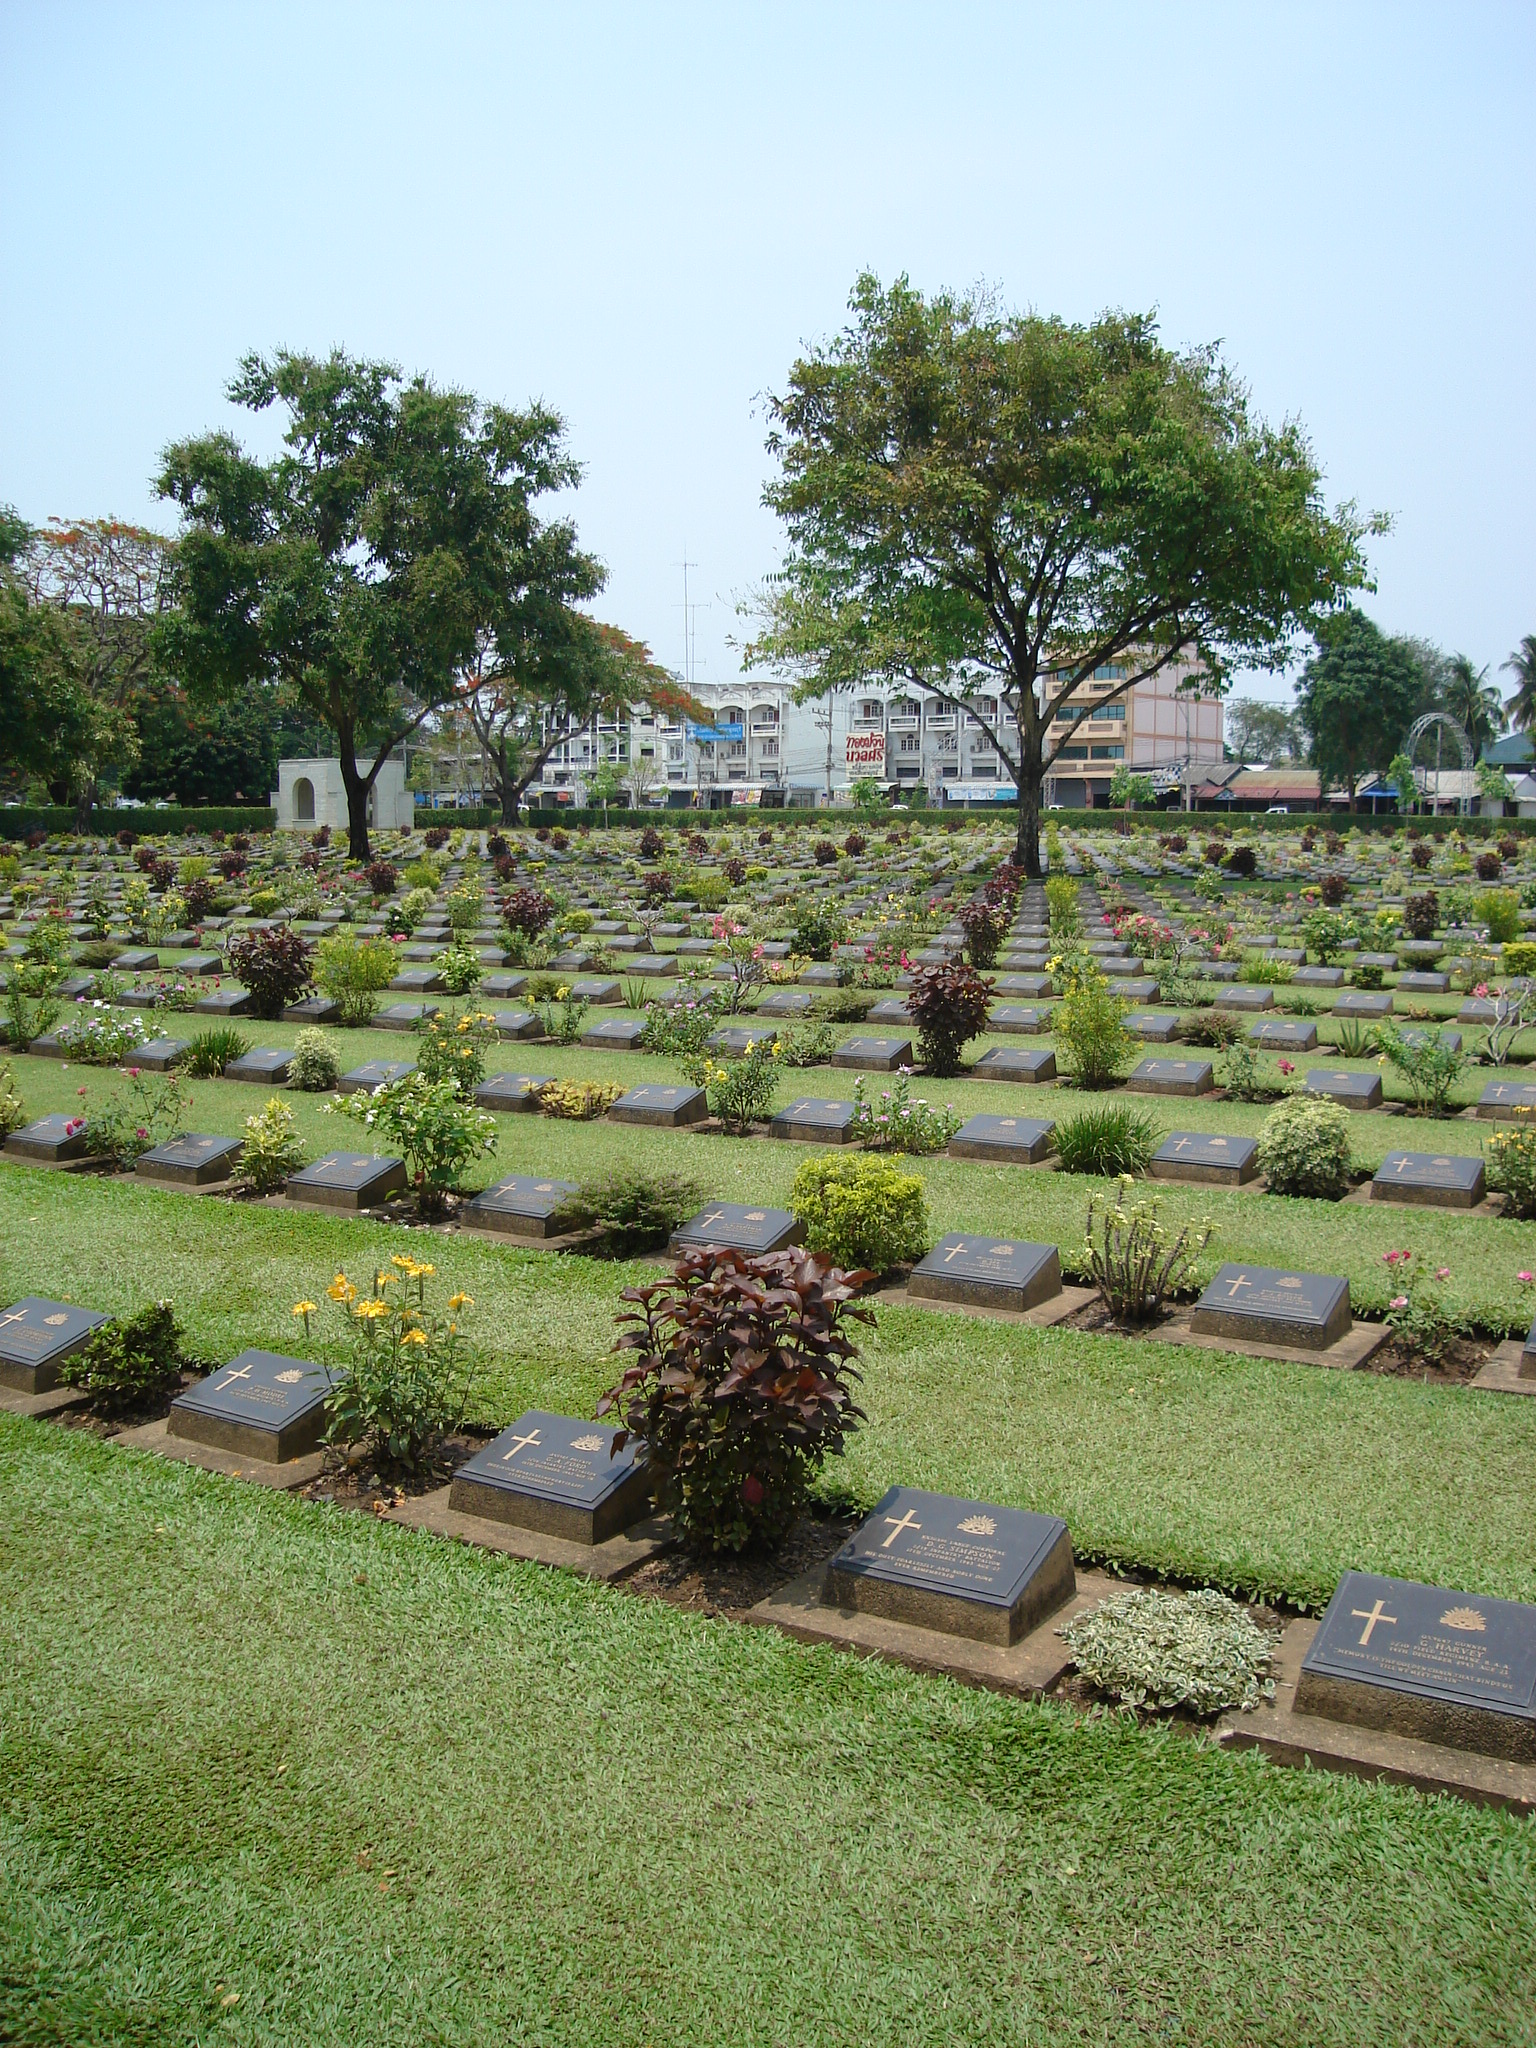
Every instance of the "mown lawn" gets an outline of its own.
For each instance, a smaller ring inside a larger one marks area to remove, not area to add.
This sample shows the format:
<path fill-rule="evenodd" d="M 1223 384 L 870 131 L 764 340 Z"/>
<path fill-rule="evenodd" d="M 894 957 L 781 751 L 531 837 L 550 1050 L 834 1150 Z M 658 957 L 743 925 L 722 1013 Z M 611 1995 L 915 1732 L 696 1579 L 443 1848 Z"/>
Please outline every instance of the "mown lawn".
<path fill-rule="evenodd" d="M 1536 1830 L 1501 1813 L 1216 1753 L 1202 1740 L 1029 1706 L 693 1615 L 331 1509 L 318 1509 L 36 1424 L 0 1419 L 0 2038 L 35 2044 L 575 2044 L 1066 2043 L 1436 2045 L 1526 2043 L 1536 1999 Z"/>
<path fill-rule="evenodd" d="M 993 1323 L 914 1309 L 883 1308 L 865 1350 L 865 1427 L 823 1483 L 827 1494 L 868 1506 L 895 1481 L 1064 1514 L 1081 1555 L 1321 1606 L 1351 1565 L 1522 1599 L 1536 1599 L 1536 1560 L 1530 1545 L 1530 1487 L 1536 1467 L 1536 1401 L 1159 1344 Z M 0 1168 L 0 1272 L 8 1300 L 35 1291 L 119 1312 L 169 1292 L 198 1347 L 225 1358 L 247 1345 L 303 1350 L 291 1305 L 320 1292 L 340 1265 L 363 1277 L 402 1246 L 423 1254 L 423 1234 L 312 1212 L 246 1206 L 11 1166 Z M 474 1420 L 500 1427 L 531 1405 L 585 1416 L 615 1374 L 610 1348 L 620 1288 L 659 1269 L 562 1256 L 463 1232 L 426 1238 L 442 1294 L 459 1287 L 473 1295 L 488 1368 L 471 1407 Z M 707 1155 L 777 1158 L 780 1147 L 678 1139 Z M 745 1180 L 720 1187 L 757 1200 L 764 1188 Z"/>

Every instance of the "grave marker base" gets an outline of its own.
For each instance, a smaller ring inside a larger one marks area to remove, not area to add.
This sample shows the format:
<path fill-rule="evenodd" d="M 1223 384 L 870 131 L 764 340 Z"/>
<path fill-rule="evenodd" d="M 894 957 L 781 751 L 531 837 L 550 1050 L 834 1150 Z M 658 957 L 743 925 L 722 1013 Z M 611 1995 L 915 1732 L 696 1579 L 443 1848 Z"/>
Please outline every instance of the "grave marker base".
<path fill-rule="evenodd" d="M 451 1485 L 401 1503 L 386 1519 L 449 1539 L 462 1541 L 518 1559 L 568 1571 L 605 1583 L 617 1583 L 676 1544 L 668 1521 L 658 1518 L 637 1522 L 621 1533 L 590 1544 L 457 1510 L 450 1505 Z"/>

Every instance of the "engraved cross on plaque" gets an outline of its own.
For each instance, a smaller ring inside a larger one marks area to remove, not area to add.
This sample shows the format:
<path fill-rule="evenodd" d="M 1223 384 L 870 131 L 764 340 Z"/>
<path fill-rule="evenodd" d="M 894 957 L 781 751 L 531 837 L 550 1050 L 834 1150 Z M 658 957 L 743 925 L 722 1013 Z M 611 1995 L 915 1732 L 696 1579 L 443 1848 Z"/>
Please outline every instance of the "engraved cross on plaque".
<path fill-rule="evenodd" d="M 1379 1623 L 1386 1625 L 1395 1625 L 1397 1618 L 1384 1613 L 1384 1601 L 1378 1597 L 1371 1610 L 1352 1610 L 1352 1617 L 1362 1619 L 1366 1624 L 1360 1638 L 1359 1647 L 1368 1645 L 1374 1627 Z"/>
<path fill-rule="evenodd" d="M 504 1462 L 513 1459 L 521 1448 L 538 1445 L 540 1441 L 540 1432 L 536 1429 L 525 1436 L 514 1438 L 510 1448 L 501 1455 Z"/>
<path fill-rule="evenodd" d="M 16 1322 L 26 1322 L 28 1311 L 24 1309 L 15 1309 L 0 1318 L 0 1329 Z"/>
<path fill-rule="evenodd" d="M 1239 1289 L 1246 1286 L 1251 1287 L 1252 1283 L 1242 1274 L 1233 1280 L 1229 1282 L 1229 1298 L 1233 1298 Z"/>
<path fill-rule="evenodd" d="M 239 1369 L 230 1368 L 218 1383 L 221 1388 L 249 1376 L 253 1369 L 252 1363 L 248 1363 Z"/>
<path fill-rule="evenodd" d="M 917 1531 L 922 1525 L 916 1521 L 909 1509 L 899 1520 L 888 1516 L 883 1519 L 891 1526 L 891 1532 L 882 1544 L 881 1548 L 889 1548 L 899 1534 L 909 1527 Z"/>
<path fill-rule="evenodd" d="M 963 1241 L 953 1246 L 947 1254 L 945 1264 L 952 1262 L 954 1258 L 967 1250 L 967 1244 Z"/>

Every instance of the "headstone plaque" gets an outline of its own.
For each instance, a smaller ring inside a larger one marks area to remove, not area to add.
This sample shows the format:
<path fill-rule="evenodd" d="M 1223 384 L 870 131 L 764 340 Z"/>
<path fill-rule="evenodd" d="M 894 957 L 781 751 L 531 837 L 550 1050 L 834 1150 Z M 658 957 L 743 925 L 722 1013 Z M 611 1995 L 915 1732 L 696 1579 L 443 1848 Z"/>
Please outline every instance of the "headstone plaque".
<path fill-rule="evenodd" d="M 1135 1011 L 1127 1014 L 1122 1020 L 1124 1029 L 1133 1036 L 1145 1042 L 1170 1043 L 1176 1039 L 1180 1020 L 1171 1013 L 1151 1011 Z"/>
<path fill-rule="evenodd" d="M 513 1041 L 535 1037 L 542 1035 L 542 1028 L 537 1014 L 529 1011 L 499 1010 L 494 1013 L 494 1026 L 498 1040 Z"/>
<path fill-rule="evenodd" d="M 1333 1014 L 1337 1016 L 1377 1019 L 1391 1015 L 1393 1008 L 1393 995 L 1388 991 L 1346 990 L 1339 995 L 1333 1006 Z"/>
<path fill-rule="evenodd" d="M 1354 1571 L 1346 1573 L 1326 1611 L 1304 1659 L 1295 1697 L 1295 1711 L 1523 1763 L 1536 1763 L 1536 1606 Z"/>
<path fill-rule="evenodd" d="M 640 1048 L 640 1043 L 646 1029 L 646 1020 L 639 1018 L 609 1018 L 600 1020 L 586 1027 L 581 1035 L 581 1045 L 614 1051 L 632 1051 Z"/>
<path fill-rule="evenodd" d="M 1148 1166 L 1151 1177 L 1219 1185 L 1241 1185 L 1257 1176 L 1257 1141 L 1250 1137 L 1174 1130 L 1166 1137 Z"/>
<path fill-rule="evenodd" d="M 1417 1205 L 1469 1208 L 1482 1201 L 1486 1190 L 1484 1162 L 1480 1157 L 1463 1155 L 1432 1155 L 1405 1151 L 1389 1153 L 1372 1179 L 1371 1192 L 1374 1199 Z"/>
<path fill-rule="evenodd" d="M 1190 1318 L 1193 1332 L 1308 1350 L 1323 1350 L 1339 1340 L 1353 1328 L 1348 1282 L 1344 1277 L 1300 1273 L 1246 1264 L 1224 1263 L 1202 1294 Z"/>
<path fill-rule="evenodd" d="M 622 990 L 619 982 L 610 978 L 597 977 L 576 980 L 570 987 L 573 1000 L 599 1006 L 618 1004 L 622 1002 Z"/>
<path fill-rule="evenodd" d="M 1054 990 L 1050 976 L 1045 973 L 1005 973 L 995 978 L 995 994 L 1009 998 L 1041 998 L 1050 996 Z"/>
<path fill-rule="evenodd" d="M 388 985 L 391 990 L 404 994 L 427 994 L 441 992 L 444 986 L 443 975 L 437 967 L 430 965 L 406 967 L 392 978 Z"/>
<path fill-rule="evenodd" d="M 791 1211 L 776 1208 L 721 1202 L 710 1204 L 672 1233 L 669 1250 L 674 1254 L 707 1246 L 734 1249 L 753 1254 L 773 1253 L 799 1240 L 799 1227 Z"/>
<path fill-rule="evenodd" d="M 497 973 L 486 975 L 479 985 L 478 994 L 490 999 L 507 999 L 516 997 L 522 993 L 527 984 L 528 976 L 520 972 Z"/>
<path fill-rule="evenodd" d="M 169 1072 L 180 1060 L 188 1049 L 188 1041 L 167 1037 L 157 1037 L 134 1049 L 123 1062 L 124 1066 L 157 1073 Z"/>
<path fill-rule="evenodd" d="M 830 1561 L 823 1587 L 824 1602 L 902 1623 L 1006 1647 L 1018 1641 L 1072 1596 L 1076 1588 L 1069 1532 L 1060 1518 L 898 1486 L 891 1488 L 864 1523 Z"/>
<path fill-rule="evenodd" d="M 805 989 L 775 988 L 759 1003 L 757 1014 L 764 1016 L 794 1018 L 805 1018 L 809 1013 L 815 997 Z"/>
<path fill-rule="evenodd" d="M 177 964 L 177 971 L 184 976 L 202 977 L 220 975 L 223 970 L 223 962 L 219 955 L 209 952 L 194 952 L 183 957 Z"/>
<path fill-rule="evenodd" d="M 666 1128 L 675 1128 L 703 1120 L 708 1113 L 705 1089 L 686 1085 L 644 1084 L 628 1091 L 613 1104 L 608 1112 L 609 1118 L 620 1122 Z"/>
<path fill-rule="evenodd" d="M 486 1078 L 476 1089 L 475 1102 L 479 1108 L 506 1113 L 522 1113 L 538 1111 L 541 1091 L 551 1085 L 555 1077 L 544 1075 L 500 1073 Z"/>
<path fill-rule="evenodd" d="M 644 978 L 669 978 L 676 975 L 678 963 L 675 956 L 637 955 L 627 963 L 627 971 L 632 975 Z"/>
<path fill-rule="evenodd" d="M 1159 985 L 1155 978 L 1138 976 L 1121 980 L 1116 985 L 1114 993 L 1127 1002 L 1138 1003 L 1156 1002 L 1159 998 Z"/>
<path fill-rule="evenodd" d="M 341 1005 L 336 999 L 323 995 L 314 995 L 302 1001 L 285 1006 L 282 1014 L 285 1021 L 314 1025 L 325 1025 L 338 1023 L 341 1015 Z"/>
<path fill-rule="evenodd" d="M 1059 1253 L 1056 1246 L 998 1239 L 966 1232 L 947 1234 L 913 1269 L 907 1287 L 911 1296 L 1016 1312 L 1023 1312 L 1062 1293 Z"/>
<path fill-rule="evenodd" d="M 1401 975 L 1397 984 L 1398 991 L 1407 994 L 1443 994 L 1449 991 L 1449 977 L 1445 972 L 1429 970 L 1411 970 Z"/>
<path fill-rule="evenodd" d="M 1314 966 L 1298 965 L 1293 976 L 1293 982 L 1296 986 L 1335 989 L 1341 987 L 1345 979 L 1345 969 L 1332 966 Z"/>
<path fill-rule="evenodd" d="M 770 1135 L 777 1139 L 834 1144 L 849 1142 L 857 1136 L 854 1126 L 855 1105 L 846 1101 L 802 1097 L 775 1113 L 770 1123 Z"/>
<path fill-rule="evenodd" d="M 706 1042 L 709 1049 L 721 1055 L 736 1057 L 745 1056 L 757 1045 L 772 1046 L 777 1036 L 776 1028 L 771 1025 L 724 1026 L 710 1034 Z"/>
<path fill-rule="evenodd" d="M 998 1163 L 1033 1164 L 1049 1156 L 1053 1148 L 1054 1120 L 998 1116 L 993 1114 L 978 1114 L 970 1117 L 950 1141 L 947 1150 L 950 1156 L 988 1160 Z"/>
<path fill-rule="evenodd" d="M 374 1028 L 402 1032 L 414 1032 L 425 1018 L 439 1014 L 440 1006 L 432 1003 L 404 1002 L 388 1006 L 379 1012 L 373 1021 Z"/>
<path fill-rule="evenodd" d="M 158 952 L 152 949 L 128 948 L 117 954 L 113 961 L 113 971 L 131 975 L 157 971 L 160 965 Z"/>
<path fill-rule="evenodd" d="M 976 1060 L 971 1070 L 971 1077 L 975 1079 L 1027 1083 L 1042 1083 L 1056 1078 L 1055 1052 L 1050 1048 L 991 1047 Z"/>
<path fill-rule="evenodd" d="M 1401 1026 L 1398 1033 L 1405 1044 L 1415 1047 L 1420 1047 L 1438 1040 L 1448 1052 L 1459 1052 L 1463 1043 L 1461 1033 L 1448 1027 L 1430 1029 L 1414 1026 Z"/>
<path fill-rule="evenodd" d="M 383 1201 L 407 1186 L 407 1170 L 402 1159 L 335 1151 L 289 1177 L 284 1190 L 290 1203 L 348 1210 L 362 1210 Z"/>
<path fill-rule="evenodd" d="M 337 1086 L 343 1095 L 359 1092 L 370 1092 L 416 1071 L 414 1061 L 371 1060 L 341 1076 Z"/>
<path fill-rule="evenodd" d="M 462 1225 L 542 1240 L 557 1233 L 552 1223 L 569 1196 L 577 1192 L 577 1183 L 550 1178 L 544 1179 L 521 1175 L 510 1175 L 482 1192 L 459 1211 Z"/>
<path fill-rule="evenodd" d="M 526 1412 L 456 1473 L 449 1492 L 450 1509 L 579 1543 L 597 1544 L 611 1539 L 650 1511 L 650 1478 L 633 1437 L 617 1455 L 611 1452 L 615 1428 L 538 1410 Z"/>
<path fill-rule="evenodd" d="M 209 992 L 196 1000 L 192 1008 L 197 1014 L 221 1017 L 245 1015 L 250 1009 L 250 996 L 245 990 L 226 986 Z"/>
<path fill-rule="evenodd" d="M 39 1297 L 25 1297 L 0 1313 L 0 1384 L 29 1395 L 48 1393 L 58 1384 L 58 1365 L 87 1342 L 93 1331 L 111 1320 L 106 1314 Z"/>
<path fill-rule="evenodd" d="M 866 1014 L 866 1022 L 878 1025 L 889 1025 L 910 1028 L 911 1021 L 904 998 L 893 996 L 877 1001 Z"/>
<path fill-rule="evenodd" d="M 986 1027 L 989 1031 L 1004 1034 L 1034 1034 L 1046 1029 L 1049 1012 L 1037 1008 L 1008 1004 L 994 1006 L 989 1014 Z"/>
<path fill-rule="evenodd" d="M 86 1156 L 86 1136 L 83 1119 L 55 1112 L 9 1134 L 5 1142 L 5 1152 L 9 1157 L 42 1164 L 57 1164 Z"/>
<path fill-rule="evenodd" d="M 1173 1096 L 1194 1096 L 1210 1092 L 1214 1086 L 1212 1064 L 1209 1060 L 1149 1058 L 1138 1063 L 1129 1078 L 1127 1086 L 1139 1092 Z"/>
<path fill-rule="evenodd" d="M 910 1067 L 916 1064 L 911 1037 L 889 1037 L 862 1035 L 848 1039 L 835 1050 L 831 1058 L 831 1065 L 838 1068 L 891 1073 L 904 1066 Z"/>
<path fill-rule="evenodd" d="M 175 1185 L 198 1187 L 222 1183 L 230 1178 L 242 1149 L 241 1139 L 209 1134 L 183 1134 L 140 1155 L 135 1164 L 136 1176 Z"/>
<path fill-rule="evenodd" d="M 1305 1090 L 1309 1095 L 1320 1096 L 1352 1109 L 1367 1110 L 1379 1107 L 1383 1099 L 1381 1079 L 1378 1073 L 1346 1070 L 1309 1069 L 1305 1077 Z"/>
<path fill-rule="evenodd" d="M 231 1061 L 224 1068 L 224 1078 L 237 1081 L 270 1084 L 279 1084 L 285 1080 L 292 1062 L 293 1052 L 291 1048 L 264 1048 L 258 1047 Z"/>
<path fill-rule="evenodd" d="M 1249 1026 L 1247 1035 L 1250 1040 L 1263 1046 L 1279 1050 L 1313 1050 L 1318 1042 L 1317 1026 L 1313 1020 L 1274 1017 L 1261 1019 Z"/>
<path fill-rule="evenodd" d="M 325 1401 L 331 1378 L 323 1366 L 258 1349 L 249 1349 L 173 1401 L 168 1420 L 169 1434 L 209 1445 L 232 1454 L 278 1464 L 307 1454 L 318 1446 L 325 1430 Z"/>
<path fill-rule="evenodd" d="M 1274 988 L 1243 984 L 1230 987 L 1224 990 L 1220 998 L 1220 1007 L 1225 1010 L 1245 1012 L 1270 1010 L 1274 1005 Z"/>
<path fill-rule="evenodd" d="M 1497 1081 L 1487 1084 L 1476 1106 L 1477 1117 L 1485 1119 L 1514 1118 L 1518 1113 L 1536 1111 L 1536 1085 L 1506 1081 Z"/>

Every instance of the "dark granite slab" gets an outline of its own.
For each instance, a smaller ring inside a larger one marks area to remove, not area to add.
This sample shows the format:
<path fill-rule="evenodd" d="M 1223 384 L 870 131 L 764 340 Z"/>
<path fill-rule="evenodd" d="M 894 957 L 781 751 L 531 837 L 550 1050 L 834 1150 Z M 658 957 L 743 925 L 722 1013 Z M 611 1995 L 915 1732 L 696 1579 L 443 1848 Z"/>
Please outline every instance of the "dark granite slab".
<path fill-rule="evenodd" d="M 173 1401 L 168 1422 L 169 1433 L 237 1455 L 271 1463 L 281 1463 L 311 1452 L 321 1441 L 326 1423 L 324 1403 L 330 1387 L 330 1375 L 324 1366 L 259 1349 L 249 1349 Z"/>
<path fill-rule="evenodd" d="M 776 1112 L 770 1124 L 770 1135 L 777 1139 L 834 1144 L 849 1142 L 857 1135 L 854 1126 L 855 1106 L 852 1102 L 802 1097 Z"/>
<path fill-rule="evenodd" d="M 912 1297 L 956 1302 L 1020 1313 L 1062 1293 L 1059 1253 L 1057 1246 L 999 1239 L 967 1233 L 949 1233 L 912 1269 L 907 1288 Z"/>
<path fill-rule="evenodd" d="M 705 1089 L 684 1085 L 644 1084 L 628 1091 L 613 1104 L 607 1114 L 615 1121 L 666 1128 L 673 1128 L 704 1120 L 708 1113 Z"/>
<path fill-rule="evenodd" d="M 230 1178 L 242 1149 L 241 1139 L 209 1134 L 183 1134 L 141 1155 L 135 1163 L 136 1175 L 145 1179 L 185 1186 L 203 1186 L 221 1183 Z"/>
<path fill-rule="evenodd" d="M 556 1233 L 551 1220 L 557 1216 L 568 1197 L 576 1192 L 578 1183 L 511 1174 L 482 1192 L 460 1210 L 461 1225 L 541 1240 Z"/>
<path fill-rule="evenodd" d="M 1237 1135 L 1176 1131 L 1169 1133 L 1149 1164 L 1151 1177 L 1219 1185 L 1241 1185 L 1257 1176 L 1257 1140 Z"/>
<path fill-rule="evenodd" d="M 971 1078 L 1022 1083 L 1042 1083 L 1056 1077 L 1055 1053 L 1051 1048 L 992 1047 L 978 1058 L 971 1069 Z"/>
<path fill-rule="evenodd" d="M 1253 1265 L 1225 1263 L 1201 1295 L 1190 1319 L 1194 1333 L 1251 1340 L 1282 1347 L 1322 1351 L 1352 1329 L 1348 1279 L 1338 1276 L 1305 1274 Z"/>
<path fill-rule="evenodd" d="M 649 1513 L 650 1478 L 633 1438 L 616 1455 L 611 1451 L 616 1432 L 611 1426 L 536 1410 L 527 1412 L 455 1473 L 448 1500 L 453 1510 L 586 1544 L 603 1543 Z"/>
<path fill-rule="evenodd" d="M 792 1212 L 777 1208 L 721 1202 L 708 1205 L 674 1232 L 668 1249 L 674 1254 L 707 1246 L 735 1249 L 751 1254 L 767 1254 L 799 1241 L 800 1229 Z"/>
<path fill-rule="evenodd" d="M 84 1346 L 94 1331 L 112 1319 L 105 1314 L 40 1297 L 24 1297 L 0 1313 L 0 1385 L 31 1395 L 49 1393 L 58 1383 L 59 1363 Z"/>
<path fill-rule="evenodd" d="M 284 1190 L 290 1203 L 346 1210 L 359 1210 L 374 1206 L 407 1187 L 407 1171 L 403 1159 L 336 1151 L 289 1176 Z"/>
<path fill-rule="evenodd" d="M 1394 1152 L 1387 1155 L 1371 1181 L 1372 1198 L 1405 1204 L 1462 1208 L 1471 1208 L 1483 1199 L 1487 1188 L 1484 1163 L 1480 1157 L 1463 1155 L 1433 1155 L 1411 1152 Z"/>
<path fill-rule="evenodd" d="M 988 1160 L 998 1163 L 1033 1164 L 1049 1156 L 1053 1149 L 1054 1120 L 1008 1117 L 978 1113 L 969 1118 L 950 1141 L 947 1150 L 950 1156 Z"/>

